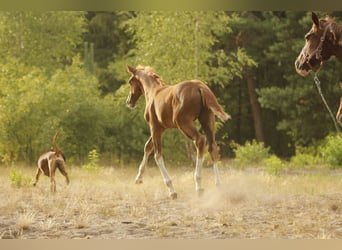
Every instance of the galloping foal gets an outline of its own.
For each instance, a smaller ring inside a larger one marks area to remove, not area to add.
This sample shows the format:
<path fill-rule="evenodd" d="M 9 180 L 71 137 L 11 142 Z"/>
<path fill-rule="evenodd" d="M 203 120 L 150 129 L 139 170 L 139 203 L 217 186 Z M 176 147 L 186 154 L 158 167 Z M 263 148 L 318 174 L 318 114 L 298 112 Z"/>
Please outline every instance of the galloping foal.
<path fill-rule="evenodd" d="M 219 159 L 219 149 L 215 140 L 215 115 L 222 121 L 227 121 L 230 117 L 221 107 L 212 91 L 205 84 L 198 80 L 194 80 L 186 81 L 173 85 L 166 86 L 150 66 L 139 66 L 135 68 L 127 65 L 127 70 L 132 74 L 129 80 L 130 90 L 126 103 L 131 108 L 135 107 L 137 101 L 141 95 L 145 95 L 146 103 L 144 117 L 149 125 L 151 136 L 147 141 L 144 148 L 144 155 L 136 179 L 136 183 L 142 183 L 144 170 L 149 156 L 154 149 L 154 157 L 163 177 L 165 183 L 169 189 L 170 198 L 174 199 L 178 197 L 166 169 L 162 155 L 162 135 L 167 128 L 177 128 L 182 131 L 185 135 L 194 141 L 197 151 L 196 167 L 194 176 L 196 184 L 196 190 L 199 194 L 203 193 L 201 181 L 201 170 L 203 162 L 205 146 L 205 138 L 195 127 L 194 122 L 197 118 L 206 135 L 208 142 L 208 150 L 213 161 L 213 167 L 216 185 L 220 185 L 220 181 L 217 163 Z"/>

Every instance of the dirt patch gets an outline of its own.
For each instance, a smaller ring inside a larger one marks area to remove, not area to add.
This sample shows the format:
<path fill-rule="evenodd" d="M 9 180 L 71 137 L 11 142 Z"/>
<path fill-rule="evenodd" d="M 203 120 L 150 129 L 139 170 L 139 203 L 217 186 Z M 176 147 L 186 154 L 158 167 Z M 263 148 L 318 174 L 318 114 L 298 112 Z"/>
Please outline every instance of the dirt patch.
<path fill-rule="evenodd" d="M 183 239 L 211 239 L 222 238 L 226 239 L 277 238 L 281 239 L 342 238 L 342 184 L 339 176 L 327 174 L 296 175 L 275 177 L 261 172 L 236 171 L 221 167 L 221 175 L 223 184 L 220 188 L 214 187 L 212 170 L 208 168 L 203 170 L 205 193 L 201 198 L 195 194 L 192 169 L 169 169 L 179 198 L 175 200 L 168 199 L 167 190 L 157 168 L 149 168 L 142 185 L 134 185 L 134 178 L 137 170 L 108 168 L 97 174 L 88 173 L 76 168 L 70 170 L 71 184 L 66 186 L 62 175 L 57 175 L 57 193 L 53 195 L 49 193 L 49 182 L 47 178 L 41 180 L 36 188 L 30 187 L 12 188 L 8 176 L 9 169 L 0 170 L 0 239 L 81 239 L 87 238 L 106 239 L 158 239 L 162 238 Z M 24 174 L 34 176 L 34 170 L 27 169 Z"/>

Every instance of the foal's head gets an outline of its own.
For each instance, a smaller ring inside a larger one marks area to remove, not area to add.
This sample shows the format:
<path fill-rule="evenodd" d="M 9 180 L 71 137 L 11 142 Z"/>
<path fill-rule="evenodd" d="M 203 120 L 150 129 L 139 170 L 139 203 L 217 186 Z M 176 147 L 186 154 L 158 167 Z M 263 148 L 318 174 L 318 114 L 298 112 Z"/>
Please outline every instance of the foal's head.
<path fill-rule="evenodd" d="M 143 88 L 140 81 L 132 74 L 133 75 L 129 78 L 130 90 L 129 94 L 127 98 L 126 103 L 128 107 L 133 108 L 135 107 L 136 103 L 139 98 L 143 93 Z"/>
<path fill-rule="evenodd" d="M 328 60 L 334 54 L 335 46 L 338 42 L 337 35 L 335 31 L 337 25 L 329 18 L 319 19 L 316 14 L 312 12 L 312 18 L 313 24 L 311 29 L 305 36 L 305 44 L 295 62 L 295 66 L 297 73 L 303 76 L 308 75 L 310 71 L 317 72 L 320 70 L 324 62 Z"/>
<path fill-rule="evenodd" d="M 147 66 L 139 66 L 136 68 L 127 65 L 127 69 L 130 74 L 131 72 L 131 77 L 129 78 L 130 90 L 129 94 L 127 98 L 126 103 L 128 107 L 133 108 L 135 107 L 137 101 L 142 94 L 144 94 L 146 89 L 149 88 L 156 86 L 160 86 L 164 84 L 163 83 L 159 76 L 157 75 L 151 67 Z"/>

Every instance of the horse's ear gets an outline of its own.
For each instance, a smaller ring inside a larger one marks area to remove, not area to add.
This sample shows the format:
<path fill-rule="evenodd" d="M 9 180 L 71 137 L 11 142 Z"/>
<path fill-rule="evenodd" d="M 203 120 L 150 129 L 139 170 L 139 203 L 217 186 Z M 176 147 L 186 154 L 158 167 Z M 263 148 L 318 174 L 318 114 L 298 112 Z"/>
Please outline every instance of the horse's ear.
<path fill-rule="evenodd" d="M 312 20 L 314 24 L 315 24 L 318 29 L 319 27 L 319 19 L 317 15 L 315 14 L 317 13 L 312 12 Z"/>
<path fill-rule="evenodd" d="M 133 74 L 135 74 L 136 70 L 135 68 L 128 65 L 126 65 L 127 71 Z"/>

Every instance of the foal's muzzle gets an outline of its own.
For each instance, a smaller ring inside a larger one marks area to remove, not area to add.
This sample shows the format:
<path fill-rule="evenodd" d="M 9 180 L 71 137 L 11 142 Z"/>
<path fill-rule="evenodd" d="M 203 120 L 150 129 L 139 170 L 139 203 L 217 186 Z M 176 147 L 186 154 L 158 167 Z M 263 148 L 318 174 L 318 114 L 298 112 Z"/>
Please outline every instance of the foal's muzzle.
<path fill-rule="evenodd" d="M 132 102 L 132 98 L 131 97 L 133 96 L 129 95 L 126 100 L 126 103 L 127 107 L 132 108 L 136 107 L 135 106 L 135 103 Z"/>

